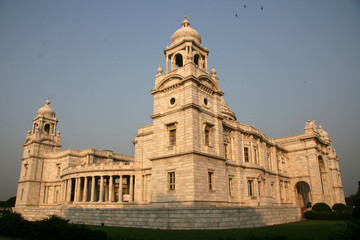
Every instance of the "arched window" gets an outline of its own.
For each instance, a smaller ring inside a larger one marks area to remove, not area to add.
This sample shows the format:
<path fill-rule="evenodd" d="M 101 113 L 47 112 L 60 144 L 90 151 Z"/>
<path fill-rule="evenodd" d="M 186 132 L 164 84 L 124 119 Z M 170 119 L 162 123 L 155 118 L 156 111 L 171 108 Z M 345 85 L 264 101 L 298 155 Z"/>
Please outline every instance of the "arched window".
<path fill-rule="evenodd" d="M 194 62 L 196 67 L 199 67 L 199 56 L 197 53 L 194 57 Z"/>
<path fill-rule="evenodd" d="M 177 67 L 182 67 L 183 65 L 183 58 L 181 54 L 177 54 L 175 57 L 175 62 Z"/>
<path fill-rule="evenodd" d="M 44 129 L 45 133 L 48 134 L 50 133 L 50 125 L 49 124 L 45 124 Z"/>

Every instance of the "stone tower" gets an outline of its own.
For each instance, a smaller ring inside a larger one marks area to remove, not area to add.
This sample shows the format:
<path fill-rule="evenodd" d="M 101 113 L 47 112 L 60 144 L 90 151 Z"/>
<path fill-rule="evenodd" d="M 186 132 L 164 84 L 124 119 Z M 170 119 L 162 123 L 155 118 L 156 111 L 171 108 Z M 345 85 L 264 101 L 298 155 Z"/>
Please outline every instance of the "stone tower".
<path fill-rule="evenodd" d="M 58 121 L 55 117 L 55 112 L 50 105 L 50 101 L 48 99 L 45 105 L 38 110 L 36 118 L 33 119 L 32 131 L 28 131 L 24 144 L 24 151 L 23 153 L 21 170 L 20 174 L 16 204 L 17 206 L 26 205 L 31 206 L 38 205 L 40 201 L 40 190 L 42 187 L 45 169 L 44 168 L 44 159 L 42 155 L 49 152 L 58 152 L 60 149 L 60 132 L 56 132 L 57 123 Z"/>
<path fill-rule="evenodd" d="M 158 74 L 155 78 L 155 86 L 151 93 L 154 99 L 153 130 L 153 138 L 156 143 L 155 150 L 151 156 L 152 166 L 152 189 L 151 202 L 172 204 L 180 201 L 189 205 L 222 201 L 227 194 L 227 189 L 225 165 L 225 154 L 223 136 L 223 121 L 225 117 L 233 120 L 237 118 L 227 106 L 223 98 L 223 93 L 219 88 L 219 80 L 214 69 L 208 74 L 208 58 L 209 50 L 202 46 L 202 40 L 200 34 L 190 26 L 186 16 L 181 26 L 171 37 L 171 45 L 166 47 L 164 51 L 166 58 L 166 70 L 164 74 L 160 65 L 158 69 Z"/>

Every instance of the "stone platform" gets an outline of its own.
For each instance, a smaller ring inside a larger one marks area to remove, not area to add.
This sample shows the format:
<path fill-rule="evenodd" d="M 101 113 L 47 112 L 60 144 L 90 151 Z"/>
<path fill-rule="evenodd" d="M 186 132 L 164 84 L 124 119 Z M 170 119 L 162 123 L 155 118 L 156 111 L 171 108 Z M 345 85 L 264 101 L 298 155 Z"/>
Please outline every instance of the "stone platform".
<path fill-rule="evenodd" d="M 52 214 L 58 215 L 69 219 L 72 223 L 92 225 L 99 225 L 121 227 L 143 228 L 162 229 L 221 229 L 248 228 L 265 226 L 297 221 L 301 220 L 300 208 L 296 207 L 276 207 L 213 207 L 181 208 L 134 208 L 110 209 L 82 208 L 50 209 L 43 209 L 39 211 L 39 208 L 34 209 L 28 208 L 20 210 L 24 217 L 30 220 L 34 220 Z"/>

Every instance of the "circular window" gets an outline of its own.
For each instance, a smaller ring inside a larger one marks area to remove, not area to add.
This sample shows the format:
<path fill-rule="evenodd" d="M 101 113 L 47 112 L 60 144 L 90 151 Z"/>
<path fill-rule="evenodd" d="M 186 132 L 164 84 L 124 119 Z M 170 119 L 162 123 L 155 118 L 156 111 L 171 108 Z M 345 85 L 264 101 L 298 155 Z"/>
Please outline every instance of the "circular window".
<path fill-rule="evenodd" d="M 175 100 L 176 102 L 175 98 L 171 98 L 170 101 L 171 106 L 172 105 L 175 104 Z"/>
<path fill-rule="evenodd" d="M 208 103 L 208 102 L 207 98 L 204 98 L 204 104 L 207 105 Z"/>

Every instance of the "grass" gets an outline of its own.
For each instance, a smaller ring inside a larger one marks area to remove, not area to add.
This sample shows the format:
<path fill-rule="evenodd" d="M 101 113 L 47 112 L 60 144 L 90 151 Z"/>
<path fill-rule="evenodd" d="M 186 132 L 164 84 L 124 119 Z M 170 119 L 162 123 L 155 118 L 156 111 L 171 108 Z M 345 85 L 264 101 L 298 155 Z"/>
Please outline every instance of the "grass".
<path fill-rule="evenodd" d="M 160 230 L 148 229 L 126 228 L 111 227 L 89 226 L 91 229 L 102 230 L 106 232 L 110 239 L 120 239 L 122 238 L 152 240 L 165 240 L 169 239 L 176 240 L 216 240 L 220 239 L 243 240 L 253 235 L 258 237 L 267 236 L 275 237 L 280 236 L 284 236 L 288 239 L 304 239 L 308 240 L 312 239 L 317 240 L 326 240 L 334 236 L 334 233 L 339 230 L 344 228 L 341 221 L 311 220 L 297 222 L 279 225 L 256 228 L 222 230 Z"/>

